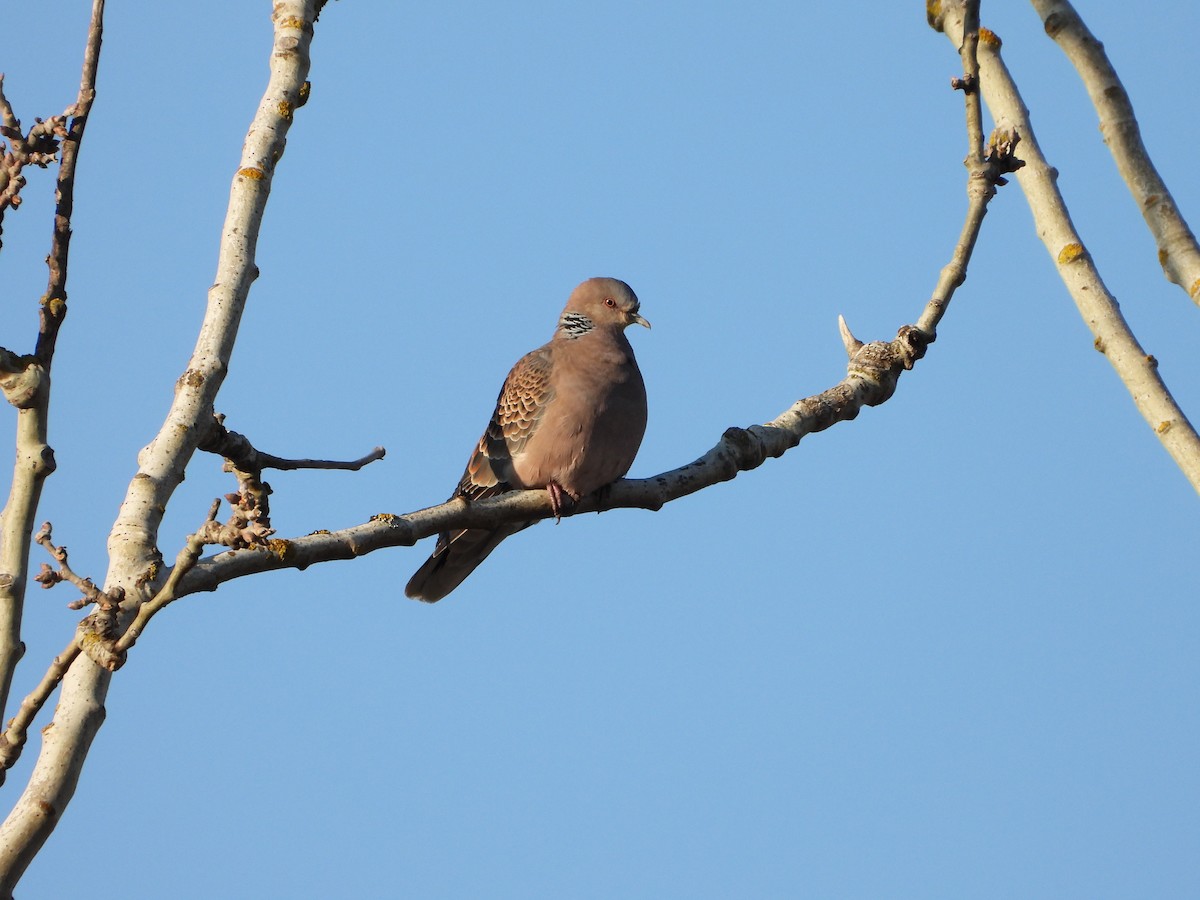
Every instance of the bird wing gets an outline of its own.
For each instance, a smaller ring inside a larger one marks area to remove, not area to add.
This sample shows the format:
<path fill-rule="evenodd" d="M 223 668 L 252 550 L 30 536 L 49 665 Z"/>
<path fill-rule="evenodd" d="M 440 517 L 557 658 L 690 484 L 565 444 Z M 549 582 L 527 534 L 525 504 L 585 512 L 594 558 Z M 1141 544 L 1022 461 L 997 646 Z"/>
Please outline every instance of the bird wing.
<path fill-rule="evenodd" d="M 468 463 L 454 496 L 477 500 L 498 495 L 515 488 L 512 458 L 520 455 L 554 396 L 551 385 L 552 355 L 547 346 L 526 355 L 510 371 L 499 394 L 495 410 Z M 436 601 L 454 589 L 503 539 L 533 523 L 510 523 L 498 529 L 468 529 L 440 533 L 432 555 L 410 580 L 406 588 L 406 595 L 430 602 Z"/>
<path fill-rule="evenodd" d="M 555 397 L 550 381 L 553 369 L 552 356 L 548 347 L 542 347 L 524 356 L 509 373 L 499 394 L 493 415 L 469 461 L 455 494 L 472 500 L 494 496 L 515 488 L 512 458 L 520 456 L 530 438 L 536 431 L 546 409 Z"/>

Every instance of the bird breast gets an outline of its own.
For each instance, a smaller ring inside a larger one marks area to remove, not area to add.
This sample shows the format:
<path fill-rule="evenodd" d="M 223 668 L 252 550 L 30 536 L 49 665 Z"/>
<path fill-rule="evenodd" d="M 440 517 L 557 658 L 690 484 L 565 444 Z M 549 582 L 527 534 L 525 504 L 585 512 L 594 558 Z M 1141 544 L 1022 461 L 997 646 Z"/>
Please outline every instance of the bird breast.
<path fill-rule="evenodd" d="M 619 332 L 614 340 L 601 341 L 603 334 L 592 334 L 576 339 L 570 353 L 555 353 L 554 396 L 521 453 L 513 458 L 514 474 L 525 487 L 541 487 L 554 480 L 576 499 L 625 476 L 633 462 L 646 429 L 647 407 L 644 384 L 627 339 Z M 591 340 L 591 346 L 578 346 Z"/>

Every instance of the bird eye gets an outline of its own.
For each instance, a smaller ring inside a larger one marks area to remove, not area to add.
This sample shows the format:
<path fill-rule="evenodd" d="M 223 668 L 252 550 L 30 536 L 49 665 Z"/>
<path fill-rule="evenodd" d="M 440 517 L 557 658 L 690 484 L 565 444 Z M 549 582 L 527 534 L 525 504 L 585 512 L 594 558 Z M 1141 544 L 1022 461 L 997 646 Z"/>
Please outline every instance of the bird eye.
<path fill-rule="evenodd" d="M 617 304 L 613 298 L 609 297 L 610 298 L 605 298 L 604 302 L 607 307 L 611 308 L 615 308 Z"/>

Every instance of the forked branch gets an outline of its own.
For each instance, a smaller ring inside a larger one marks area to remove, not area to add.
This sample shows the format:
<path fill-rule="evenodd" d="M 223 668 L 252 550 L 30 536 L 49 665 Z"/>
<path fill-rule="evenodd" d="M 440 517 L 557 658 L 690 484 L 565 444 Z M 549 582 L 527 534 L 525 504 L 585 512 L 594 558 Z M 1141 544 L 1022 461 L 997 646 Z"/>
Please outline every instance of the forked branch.
<path fill-rule="evenodd" d="M 1057 174 L 1042 154 L 1020 94 L 1002 59 L 1000 38 L 986 29 L 980 29 L 980 60 L 982 94 L 995 120 L 1013 126 L 1022 136 L 1021 156 L 1026 165 L 1017 175 L 1034 217 L 1036 231 L 1042 239 L 1092 336 L 1094 348 L 1103 353 L 1128 389 L 1138 409 L 1195 490 L 1200 491 L 1200 437 L 1168 389 L 1159 372 L 1157 361 L 1139 345 L 1075 228 L 1057 184 Z M 966 6 L 963 0 L 943 0 L 930 6 L 932 27 L 945 33 L 957 47 L 963 43 L 966 26 Z"/>
<path fill-rule="evenodd" d="M 259 231 L 275 168 L 282 156 L 293 115 L 307 95 L 308 52 L 318 0 L 274 0 L 272 16 L 274 31 L 269 57 L 270 71 L 268 86 L 251 123 L 231 189 L 228 210 L 221 237 L 216 275 L 194 353 L 158 435 L 139 456 L 139 470 L 131 483 L 108 541 L 110 565 L 103 588 L 110 598 L 124 590 L 129 596 L 118 615 L 132 617 L 130 608 L 155 597 L 155 577 L 161 558 L 156 545 L 161 517 L 194 452 L 203 423 L 212 415 L 213 401 L 227 371 L 249 289 L 257 273 L 255 255 Z M 0 829 L 0 898 L 9 898 L 19 878 L 53 829 L 73 795 L 82 766 L 104 715 L 104 700 L 111 675 L 102 659 L 100 667 L 78 657 L 66 667 L 52 728 L 44 729 L 41 750 L 28 784 Z M 55 244 L 36 357 L 49 360 L 65 307 L 65 265 L 69 223 L 56 217 Z M 102 0 L 95 0 L 84 70 L 84 83 L 94 73 L 99 51 Z M 103 650 L 114 631 L 96 611 L 89 619 L 92 629 L 80 641 Z M 85 123 L 91 97 L 82 91 L 76 114 Z M 44 427 L 29 437 L 45 441 Z M 7 629 L 0 620 L 0 651 Z M 60 190 L 74 184 L 60 175 Z M 69 217 L 69 205 L 60 204 L 60 212 Z M 14 507 L 11 497 L 4 525 Z M 0 652 L 0 664 L 10 665 Z"/>
<path fill-rule="evenodd" d="M 211 449 L 226 456 L 239 476 L 238 503 L 244 503 L 243 474 L 263 488 L 252 521 L 264 526 L 266 487 L 258 476 L 268 467 L 356 468 L 382 456 L 382 450 L 340 467 L 310 460 L 284 460 L 237 447 L 231 434 L 210 431 L 214 398 L 226 371 L 254 269 L 254 250 L 265 199 L 292 112 L 303 101 L 308 42 L 319 0 L 276 0 L 271 84 L 252 126 L 232 192 L 217 275 L 197 346 L 160 433 L 144 452 L 109 541 L 111 567 L 93 613 L 82 626 L 76 642 L 91 658 L 61 654 L 27 704 L 32 711 L 44 704 L 56 679 L 62 678 L 62 695 L 29 785 L 0 831 L 0 896 L 6 897 L 69 801 L 100 721 L 110 676 L 155 613 L 178 598 L 246 574 L 356 555 L 387 546 L 404 545 L 446 529 L 551 516 L 545 491 L 526 491 L 472 504 L 458 500 L 402 516 L 384 515 L 351 529 L 280 542 L 253 531 L 242 547 L 201 559 L 202 548 L 219 538 L 215 504 L 204 526 L 189 538 L 164 580 L 156 543 L 162 513 L 195 449 Z M 765 425 L 728 429 L 713 448 L 693 462 L 650 479 L 619 482 L 598 495 L 583 498 L 575 512 L 623 507 L 658 508 L 670 501 L 731 478 L 789 450 L 806 435 L 856 417 L 863 407 L 881 404 L 894 394 L 900 375 L 924 355 L 957 287 L 962 284 L 987 206 L 1005 172 L 1013 170 L 1015 134 L 998 137 L 991 157 L 984 153 L 974 89 L 966 90 L 970 139 L 967 217 L 953 255 L 916 325 L 903 325 L 893 341 L 860 342 L 841 324 L 849 361 L 845 377 L 826 391 L 800 400 Z M 6 747 L 17 747 L 29 725 L 24 706 Z M 974 43 L 964 45 L 964 85 L 972 82 Z M 130 595 L 118 610 L 122 590 Z"/>

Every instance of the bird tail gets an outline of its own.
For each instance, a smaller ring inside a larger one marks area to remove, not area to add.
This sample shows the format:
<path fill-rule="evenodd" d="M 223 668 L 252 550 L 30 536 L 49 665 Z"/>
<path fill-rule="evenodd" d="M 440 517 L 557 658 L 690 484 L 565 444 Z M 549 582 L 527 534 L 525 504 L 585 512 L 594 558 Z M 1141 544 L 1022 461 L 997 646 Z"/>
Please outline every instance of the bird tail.
<path fill-rule="evenodd" d="M 497 529 L 469 529 L 453 534 L 442 535 L 434 552 L 414 574 L 406 585 L 405 592 L 407 597 L 431 603 L 440 600 L 456 588 L 506 538 L 534 523 L 528 522 Z"/>

